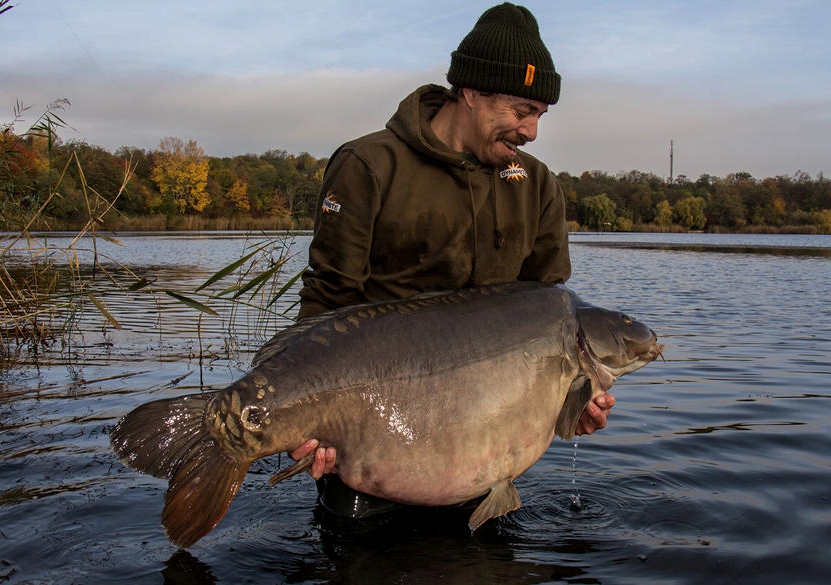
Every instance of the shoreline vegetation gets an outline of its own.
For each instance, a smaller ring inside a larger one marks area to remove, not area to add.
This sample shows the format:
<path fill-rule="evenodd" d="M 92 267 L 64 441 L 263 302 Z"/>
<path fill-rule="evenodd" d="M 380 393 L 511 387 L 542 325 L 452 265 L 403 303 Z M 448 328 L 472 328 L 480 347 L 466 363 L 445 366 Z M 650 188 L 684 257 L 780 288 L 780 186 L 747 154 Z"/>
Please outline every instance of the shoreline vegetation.
<path fill-rule="evenodd" d="M 222 318 L 232 330 L 240 308 L 254 309 L 257 317 L 253 322 L 248 318 L 238 326 L 255 329 L 278 313 L 275 303 L 293 284 L 300 275 L 285 277 L 281 273 L 288 258 L 285 236 L 260 234 L 265 226 L 274 227 L 273 223 L 213 219 L 211 229 L 246 229 L 248 241 L 243 256 L 218 270 L 194 290 L 175 290 L 156 285 L 152 280 L 99 251 L 100 239 L 123 246 L 116 232 L 178 229 L 199 230 L 208 225 L 190 213 L 153 214 L 146 217 L 126 212 L 123 203 L 146 191 L 136 173 L 139 163 L 128 160 L 107 158 L 115 167 L 101 167 L 87 155 L 103 151 L 62 145 L 56 131 L 67 126 L 60 114 L 69 102 L 61 100 L 49 105 L 30 128 L 18 136 L 12 130 L 27 109 L 19 102 L 15 107 L 14 122 L 5 125 L 0 133 L 0 344 L 0 375 L 23 359 L 36 364 L 46 352 L 69 353 L 82 319 L 100 318 L 102 329 L 122 329 L 117 317 L 108 310 L 108 300 L 150 297 L 159 315 L 164 309 L 158 298 L 172 299 L 192 309 L 198 332 L 203 318 Z M 176 206 L 178 197 L 194 188 L 194 183 L 177 175 L 166 193 Z M 49 241 L 43 233 L 69 232 L 69 243 L 57 245 Z M 161 320 L 148 315 L 148 328 L 159 328 Z M 203 351 L 200 334 L 198 360 L 211 357 Z M 205 159 L 199 159 L 200 168 L 207 168 Z"/>
<path fill-rule="evenodd" d="M 70 128 L 62 116 L 70 101 L 63 99 L 48 105 L 27 130 L 15 131 L 29 108 L 18 102 L 11 122 L 0 126 L 0 374 L 12 367 L 23 352 L 36 362 L 41 351 L 68 348 L 81 318 L 91 311 L 102 319 L 102 326 L 121 329 L 117 319 L 107 308 L 107 300 L 118 294 L 131 299 L 138 295 L 172 298 L 192 309 L 195 319 L 220 317 L 215 305 L 234 315 L 241 304 L 268 318 L 278 300 L 300 276 L 281 274 L 287 258 L 284 238 L 272 232 L 308 231 L 313 227 L 319 189 L 328 159 L 278 150 L 222 158 L 206 156 L 196 142 L 170 137 L 162 139 L 156 151 L 124 146 L 113 153 L 85 142 L 62 142 L 58 131 Z M 586 171 L 577 177 L 563 171 L 556 175 L 565 195 L 569 231 L 760 233 L 831 234 L 831 181 L 803 173 L 760 180 L 740 171 L 719 179 L 706 174 L 693 181 L 681 175 L 670 181 L 650 173 Z M 118 232 L 168 232 L 243 231 L 250 242 L 242 257 L 221 269 L 192 291 L 162 289 L 127 266 L 103 257 L 96 246 L 99 238 L 121 245 Z M 57 247 L 42 234 L 71 233 L 70 243 Z"/>
<path fill-rule="evenodd" d="M 172 137 L 161 138 L 157 149 L 147 150 L 125 146 L 111 152 L 86 142 L 62 141 L 58 132 L 71 128 L 62 117 L 70 102 L 64 98 L 48 105 L 30 128 L 16 132 L 29 108 L 17 102 L 11 122 L 0 126 L 0 232 L 44 232 L 101 229 L 111 231 L 260 231 L 312 229 L 323 175 L 328 161 L 305 152 L 296 155 L 276 148 L 261 154 L 242 154 L 231 157 L 209 157 L 195 141 Z M 591 169 L 577 176 L 566 172 L 554 173 L 564 192 L 569 231 L 765 233 L 831 234 L 831 180 L 797 171 L 792 175 L 758 179 L 743 171 L 720 177 L 705 174 L 694 180 L 682 175 L 669 179 L 636 170 L 613 173 Z"/>

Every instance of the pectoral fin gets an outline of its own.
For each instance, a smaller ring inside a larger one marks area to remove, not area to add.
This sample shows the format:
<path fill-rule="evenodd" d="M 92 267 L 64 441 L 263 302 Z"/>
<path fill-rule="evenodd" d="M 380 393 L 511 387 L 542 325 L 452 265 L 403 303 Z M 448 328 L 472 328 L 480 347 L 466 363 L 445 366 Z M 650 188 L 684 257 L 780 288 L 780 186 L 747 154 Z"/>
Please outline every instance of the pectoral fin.
<path fill-rule="evenodd" d="M 573 381 L 567 395 L 556 422 L 555 429 L 556 434 L 563 439 L 570 440 L 574 435 L 579 419 L 592 397 L 592 391 L 591 380 L 586 376 L 580 376 Z"/>
<path fill-rule="evenodd" d="M 278 483 L 310 469 L 315 458 L 315 452 L 313 451 L 293 464 L 277 472 L 271 477 L 269 482 L 272 487 Z"/>
<path fill-rule="evenodd" d="M 519 508 L 521 505 L 520 497 L 511 479 L 503 479 L 491 488 L 490 492 L 472 514 L 469 520 L 469 527 L 471 531 L 474 531 L 489 519 L 499 517 Z"/>

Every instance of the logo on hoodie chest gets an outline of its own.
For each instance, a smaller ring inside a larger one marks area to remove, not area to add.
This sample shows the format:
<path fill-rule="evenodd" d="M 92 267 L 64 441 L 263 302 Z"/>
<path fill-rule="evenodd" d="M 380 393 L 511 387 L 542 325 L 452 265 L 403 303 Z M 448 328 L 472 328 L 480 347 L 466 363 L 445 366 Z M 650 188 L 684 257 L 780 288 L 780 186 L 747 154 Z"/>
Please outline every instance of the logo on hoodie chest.
<path fill-rule="evenodd" d="M 506 169 L 499 173 L 500 178 L 509 183 L 513 181 L 520 182 L 528 178 L 527 171 L 516 162 L 511 162 Z"/>

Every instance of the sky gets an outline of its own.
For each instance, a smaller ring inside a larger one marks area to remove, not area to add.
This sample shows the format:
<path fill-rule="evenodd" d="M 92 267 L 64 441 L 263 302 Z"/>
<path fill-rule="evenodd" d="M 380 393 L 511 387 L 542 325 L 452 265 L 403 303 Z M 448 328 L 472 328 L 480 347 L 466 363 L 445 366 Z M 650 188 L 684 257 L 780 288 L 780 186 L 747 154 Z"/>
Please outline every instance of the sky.
<path fill-rule="evenodd" d="M 324 0 L 248 0 L 244 2 L 163 0 L 10 0 L 14 8 L 0 15 L 0 123 L 20 133 L 55 100 L 66 98 L 72 104 L 58 113 L 72 128 L 60 130 L 61 139 L 82 141 L 113 151 L 125 145 L 154 151 L 165 136 L 194 140 L 209 156 L 230 156 L 276 149 L 326 158 L 344 141 L 382 128 L 404 96 L 426 83 L 445 84 L 450 54 L 494 0 Z M 537 141 L 525 147 L 557 173 L 647 171 L 666 178 L 670 173 L 670 142 L 674 150 L 673 174 L 691 178 L 747 171 L 757 178 L 785 175 L 831 173 L 831 42 L 827 41 L 831 4 L 826 0 L 529 0 L 521 3 L 533 12 L 562 79 L 561 99 L 541 119 Z M 16 103 L 30 108 L 14 123 Z"/>

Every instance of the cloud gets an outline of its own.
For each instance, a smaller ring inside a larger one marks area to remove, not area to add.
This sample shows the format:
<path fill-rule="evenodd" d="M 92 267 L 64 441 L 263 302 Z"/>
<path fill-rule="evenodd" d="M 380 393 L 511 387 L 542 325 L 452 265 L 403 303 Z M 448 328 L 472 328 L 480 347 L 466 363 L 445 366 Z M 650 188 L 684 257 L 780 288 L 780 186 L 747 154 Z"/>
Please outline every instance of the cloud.
<path fill-rule="evenodd" d="M 0 93 L 8 104 L 19 98 L 29 105 L 44 104 L 66 96 L 73 103 L 65 117 L 78 132 L 63 132 L 64 140 L 83 140 L 112 150 L 123 145 L 154 148 L 162 137 L 171 136 L 196 140 L 210 155 L 223 156 L 280 148 L 292 152 L 307 151 L 317 156 L 328 156 L 342 141 L 382 128 L 400 100 L 419 84 L 442 81 L 443 73 L 439 70 L 416 73 L 368 69 L 364 70 L 323 70 L 230 77 L 149 72 L 120 79 L 80 78 L 63 74 L 12 75 L 6 87 L 26 87 L 26 95 L 14 97 L 4 87 Z"/>
<path fill-rule="evenodd" d="M 326 157 L 345 140 L 381 128 L 404 96 L 420 84 L 444 81 L 449 55 L 490 2 L 424 0 L 418 3 L 324 1 L 285 10 L 283 3 L 254 1 L 238 5 L 209 0 L 198 3 L 150 1 L 137 4 L 93 0 L 80 7 L 68 0 L 21 4 L 2 18 L 9 25 L 0 72 L 0 120 L 9 119 L 18 98 L 37 112 L 57 98 L 67 97 L 73 104 L 64 117 L 78 132 L 64 132 L 64 139 L 79 139 L 113 150 L 125 145 L 153 149 L 165 135 L 195 140 L 212 156 L 258 153 L 274 148 Z M 563 79 L 563 99 L 542 120 L 538 140 L 528 148 L 556 170 L 648 171 L 662 176 L 669 174 L 669 140 L 675 143 L 675 175 L 723 174 L 743 170 L 757 176 L 828 171 L 831 79 L 827 74 L 831 45 L 826 41 L 827 1 L 738 0 L 731 3 L 598 0 L 594 2 L 528 0 Z"/>
<path fill-rule="evenodd" d="M 704 173 L 719 176 L 745 170 L 758 178 L 780 175 L 790 175 L 799 170 L 814 174 L 828 170 L 828 137 L 831 133 L 831 104 L 825 101 L 787 102 L 755 104 L 722 96 L 694 95 L 669 86 L 616 82 L 598 79 L 576 80 L 564 91 L 561 103 L 553 107 L 542 124 L 540 136 L 532 151 L 554 168 L 575 172 L 599 170 L 610 172 L 637 170 L 668 176 L 670 140 L 674 141 L 674 175 L 684 174 L 693 179 Z"/>
<path fill-rule="evenodd" d="M 68 97 L 73 105 L 63 116 L 78 132 L 62 132 L 64 140 L 82 140 L 112 150 L 124 145 L 153 150 L 166 135 L 195 140 L 211 156 L 227 156 L 281 149 L 294 153 L 308 152 L 317 157 L 329 156 L 344 141 L 382 128 L 399 103 L 413 88 L 426 83 L 444 83 L 444 68 L 420 71 L 396 71 L 385 69 L 291 71 L 258 75 L 186 75 L 177 72 L 147 71 L 120 78 L 91 77 L 69 72 L 42 74 L 12 72 L 4 81 L 0 96 L 10 107 L 19 98 L 36 110 L 57 98 Z M 803 171 L 813 175 L 827 170 L 828 137 L 831 133 L 831 107 L 824 101 L 767 103 L 755 106 L 723 96 L 694 95 L 671 86 L 638 84 L 633 82 L 570 78 L 564 86 L 562 100 L 542 118 L 538 140 L 527 148 L 555 170 L 578 174 L 586 170 L 620 171 L 639 170 L 665 176 L 669 175 L 669 140 L 675 141 L 675 175 L 684 174 L 693 179 L 704 173 L 720 176 L 744 170 L 759 178 Z M 12 88 L 26 88 L 25 95 L 12 95 Z"/>

